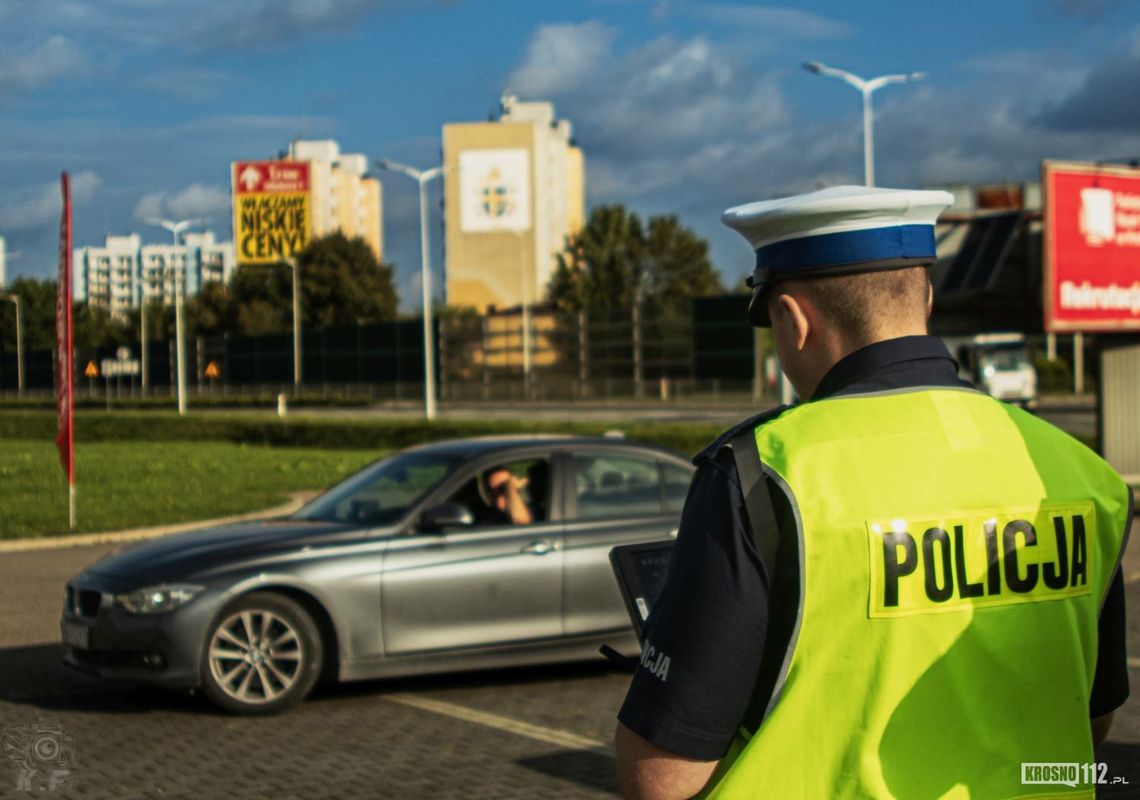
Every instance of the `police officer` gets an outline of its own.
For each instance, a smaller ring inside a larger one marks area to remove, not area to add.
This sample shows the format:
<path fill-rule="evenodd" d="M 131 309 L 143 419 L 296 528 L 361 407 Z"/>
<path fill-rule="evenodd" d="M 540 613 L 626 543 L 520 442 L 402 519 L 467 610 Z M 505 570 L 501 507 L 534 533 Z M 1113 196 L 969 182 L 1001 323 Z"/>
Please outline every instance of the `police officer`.
<path fill-rule="evenodd" d="M 934 221 L 953 199 L 945 192 L 840 187 L 729 209 L 722 218 L 757 250 L 749 321 L 772 330 L 775 348 L 801 402 L 745 421 L 699 454 L 667 581 L 648 622 L 645 647 L 660 658 L 642 659 L 619 715 L 616 746 L 620 785 L 626 797 L 678 798 L 700 793 L 719 798 L 957 797 L 1006 798 L 1066 788 L 1023 783 L 1022 762 L 1090 762 L 1128 688 L 1120 559 L 1131 518 L 1131 491 L 1110 467 L 1081 443 L 1024 411 L 998 402 L 961 381 L 946 347 L 926 330 L 933 296 L 926 269 L 935 259 Z M 668 673 L 647 667 L 668 656 Z"/>

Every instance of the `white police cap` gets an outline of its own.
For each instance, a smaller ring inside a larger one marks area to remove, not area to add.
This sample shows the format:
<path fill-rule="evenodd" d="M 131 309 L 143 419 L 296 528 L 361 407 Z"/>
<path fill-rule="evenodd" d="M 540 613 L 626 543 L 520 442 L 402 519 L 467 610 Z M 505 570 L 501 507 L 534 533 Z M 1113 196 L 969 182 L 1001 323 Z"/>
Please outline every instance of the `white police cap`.
<path fill-rule="evenodd" d="M 952 194 L 942 191 L 903 190 L 860 186 L 839 186 L 794 196 L 738 206 L 723 212 L 722 221 L 746 238 L 756 252 L 756 267 L 748 282 L 754 290 L 748 313 L 749 322 L 758 327 L 770 327 L 765 289 L 786 278 L 820 277 L 932 264 L 936 258 L 934 228 L 937 216 L 953 202 Z"/>

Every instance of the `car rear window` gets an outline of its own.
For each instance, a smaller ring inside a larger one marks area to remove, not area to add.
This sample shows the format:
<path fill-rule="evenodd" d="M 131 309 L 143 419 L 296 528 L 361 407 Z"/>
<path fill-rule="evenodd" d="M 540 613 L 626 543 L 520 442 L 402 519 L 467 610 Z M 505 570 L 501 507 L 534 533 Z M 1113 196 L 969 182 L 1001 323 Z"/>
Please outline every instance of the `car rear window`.
<path fill-rule="evenodd" d="M 577 518 L 592 519 L 662 514 L 664 509 L 660 463 L 655 459 L 621 455 L 599 454 L 581 454 L 572 457 L 575 492 L 577 501 Z"/>

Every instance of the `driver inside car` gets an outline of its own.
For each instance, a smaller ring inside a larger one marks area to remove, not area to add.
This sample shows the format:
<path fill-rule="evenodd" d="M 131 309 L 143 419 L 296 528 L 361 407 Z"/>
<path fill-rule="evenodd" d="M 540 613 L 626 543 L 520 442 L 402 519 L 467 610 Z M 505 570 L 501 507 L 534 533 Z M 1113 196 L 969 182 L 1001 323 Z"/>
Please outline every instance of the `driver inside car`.
<path fill-rule="evenodd" d="M 493 515 L 496 511 L 501 517 L 501 524 L 525 525 L 533 523 L 533 514 L 524 497 L 523 490 L 528 484 L 528 478 L 519 477 L 503 466 L 497 466 L 485 473 L 485 480 L 491 500 Z"/>

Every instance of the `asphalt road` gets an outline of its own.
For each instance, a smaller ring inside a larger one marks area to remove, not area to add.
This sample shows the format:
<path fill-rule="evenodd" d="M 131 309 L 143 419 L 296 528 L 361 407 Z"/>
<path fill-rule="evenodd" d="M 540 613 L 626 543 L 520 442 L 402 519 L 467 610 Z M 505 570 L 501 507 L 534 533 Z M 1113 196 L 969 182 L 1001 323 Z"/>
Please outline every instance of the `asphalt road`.
<path fill-rule="evenodd" d="M 578 665 L 324 687 L 297 710 L 274 718 L 235 718 L 215 712 L 204 699 L 132 685 L 99 682 L 60 667 L 57 621 L 65 580 L 112 547 L 101 545 L 77 548 L 0 554 L 0 739 L 29 736 L 48 747 L 39 772 L 20 785 L 21 772 L 11 750 L 0 751 L 0 798 L 34 796 L 68 798 L 324 798 L 381 797 L 418 798 L 599 798 L 617 794 L 609 740 L 628 678 L 600 661 Z M 1109 742 L 1097 754 L 1108 765 L 1106 774 L 1128 780 L 1129 786 L 1106 787 L 1101 797 L 1140 796 L 1140 701 L 1133 697 L 1120 712 Z M 1129 606 L 1140 609 L 1140 536 L 1134 536 L 1125 563 Z M 1140 695 L 1140 613 L 1129 624 L 1130 673 Z"/>

